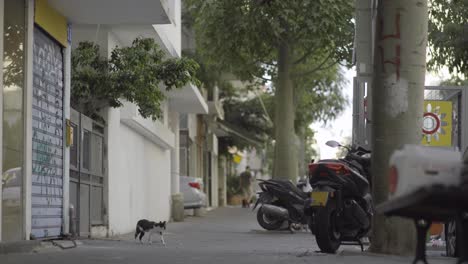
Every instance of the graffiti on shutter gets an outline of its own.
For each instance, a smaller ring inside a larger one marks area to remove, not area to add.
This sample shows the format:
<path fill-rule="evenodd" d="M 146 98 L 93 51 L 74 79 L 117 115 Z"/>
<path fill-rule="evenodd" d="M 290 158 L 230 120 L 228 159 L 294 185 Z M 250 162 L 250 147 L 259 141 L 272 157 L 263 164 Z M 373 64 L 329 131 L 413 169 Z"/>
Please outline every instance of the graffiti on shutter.
<path fill-rule="evenodd" d="M 34 32 L 33 65 L 33 94 L 32 125 L 33 129 L 32 150 L 32 234 L 35 238 L 53 237 L 59 236 L 62 228 L 63 204 L 63 56 L 61 46 L 49 37 L 39 29 L 35 27 Z"/>

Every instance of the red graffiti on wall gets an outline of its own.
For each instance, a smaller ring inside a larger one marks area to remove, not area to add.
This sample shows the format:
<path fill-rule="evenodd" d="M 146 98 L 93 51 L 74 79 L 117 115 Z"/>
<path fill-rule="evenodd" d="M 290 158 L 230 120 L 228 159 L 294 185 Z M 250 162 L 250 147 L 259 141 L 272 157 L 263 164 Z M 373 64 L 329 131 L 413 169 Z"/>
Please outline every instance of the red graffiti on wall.
<path fill-rule="evenodd" d="M 378 47 L 380 51 L 381 57 L 381 62 L 384 73 L 385 71 L 385 65 L 388 64 L 394 65 L 396 72 L 396 76 L 398 81 L 400 78 L 401 56 L 401 45 L 397 42 L 394 47 L 395 51 L 395 56 L 390 59 L 385 59 L 385 51 L 382 45 L 383 42 L 388 40 L 393 39 L 401 40 L 401 31 L 400 20 L 401 16 L 399 10 L 395 17 L 395 24 L 396 32 L 393 34 L 383 34 L 384 28 L 384 23 L 382 19 L 380 21 L 380 28 L 381 28 L 379 40 L 381 41 Z"/>

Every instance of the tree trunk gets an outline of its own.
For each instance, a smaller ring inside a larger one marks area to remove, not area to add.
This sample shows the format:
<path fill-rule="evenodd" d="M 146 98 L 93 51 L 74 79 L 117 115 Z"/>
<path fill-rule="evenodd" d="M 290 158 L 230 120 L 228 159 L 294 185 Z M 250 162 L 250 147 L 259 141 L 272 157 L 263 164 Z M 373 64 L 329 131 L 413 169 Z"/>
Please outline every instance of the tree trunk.
<path fill-rule="evenodd" d="M 278 179 L 290 179 L 294 181 L 297 179 L 298 172 L 297 151 L 297 142 L 294 129 L 295 112 L 293 86 L 290 74 L 292 68 L 291 61 L 291 51 L 289 45 L 283 41 L 279 46 L 278 67 L 278 77 L 276 85 L 275 100 L 276 107 L 275 112 L 275 152 L 273 178 Z"/>
<path fill-rule="evenodd" d="M 428 16 L 427 0 L 383 0 L 379 2 L 375 43 L 374 64 L 375 74 L 373 82 L 372 102 L 374 106 L 372 110 L 373 129 L 372 134 L 373 155 L 372 159 L 373 191 L 374 204 L 378 205 L 388 199 L 388 162 L 392 153 L 406 144 L 420 144 L 421 136 L 424 93 Z M 381 253 L 404 255 L 413 254 L 416 245 L 415 232 L 412 221 L 396 218 L 387 218 L 382 215 L 375 215 L 373 225 L 373 233 L 371 251 Z"/>

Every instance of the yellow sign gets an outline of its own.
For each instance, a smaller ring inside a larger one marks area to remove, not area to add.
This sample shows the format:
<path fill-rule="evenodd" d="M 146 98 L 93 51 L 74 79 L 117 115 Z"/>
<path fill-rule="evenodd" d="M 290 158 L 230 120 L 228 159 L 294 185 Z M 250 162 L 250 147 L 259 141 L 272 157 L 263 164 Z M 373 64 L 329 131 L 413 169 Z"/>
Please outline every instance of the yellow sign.
<path fill-rule="evenodd" d="M 238 164 L 241 162 L 242 158 L 240 155 L 236 154 L 234 154 L 233 157 L 233 161 Z"/>
<path fill-rule="evenodd" d="M 67 47 L 68 33 L 68 26 L 66 18 L 49 5 L 47 0 L 35 0 L 35 23 L 48 33 L 64 47 Z"/>
<path fill-rule="evenodd" d="M 453 107 L 451 101 L 440 101 L 426 100 L 424 103 L 423 129 L 423 137 L 422 144 L 426 146 L 451 147 L 452 145 L 452 111 Z"/>

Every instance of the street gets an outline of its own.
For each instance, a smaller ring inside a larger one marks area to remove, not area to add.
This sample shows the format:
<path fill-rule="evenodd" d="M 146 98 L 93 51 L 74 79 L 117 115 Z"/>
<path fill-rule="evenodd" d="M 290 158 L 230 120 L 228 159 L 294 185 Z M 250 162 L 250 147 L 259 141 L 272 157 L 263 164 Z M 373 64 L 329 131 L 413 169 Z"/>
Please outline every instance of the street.
<path fill-rule="evenodd" d="M 372 255 L 368 253 L 361 253 L 357 246 L 342 246 L 337 255 L 329 255 L 316 252 L 318 248 L 312 235 L 308 232 L 303 231 L 293 234 L 286 232 L 268 232 L 261 229 L 256 222 L 255 212 L 247 209 L 237 208 L 220 208 L 209 212 L 205 217 L 190 217 L 181 223 L 169 223 L 165 238 L 167 245 L 166 249 L 160 242 L 158 235 L 153 235 L 153 245 L 137 243 L 130 234 L 116 238 L 105 240 L 82 240 L 77 248 L 65 250 L 54 249 L 42 250 L 38 253 L 0 255 L 0 264 L 21 263 L 47 264 L 64 263 L 74 264 L 95 263 L 130 263 L 134 264 L 153 263 L 220 263 L 226 264 L 235 263 L 339 263 L 377 264 L 382 263 L 412 263 L 412 258 Z M 454 263 L 453 259 L 438 257 L 432 257 L 429 263 Z"/>

